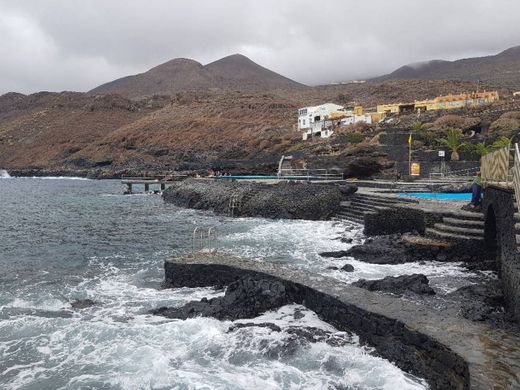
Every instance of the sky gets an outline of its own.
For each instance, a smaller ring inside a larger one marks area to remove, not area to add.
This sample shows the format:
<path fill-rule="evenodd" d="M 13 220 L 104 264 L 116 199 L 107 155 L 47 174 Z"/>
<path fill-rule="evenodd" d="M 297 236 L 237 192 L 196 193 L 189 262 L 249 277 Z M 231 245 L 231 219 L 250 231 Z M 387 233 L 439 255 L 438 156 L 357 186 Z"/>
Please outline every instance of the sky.
<path fill-rule="evenodd" d="M 101 84 L 123 76 L 144 72 L 152 67 L 177 57 L 191 58 L 205 64 L 231 54 L 244 54 L 259 64 L 295 80 L 310 85 L 373 77 L 388 73 L 405 64 L 435 59 L 450 60 L 497 53 L 510 47 L 520 45 L 520 0 L 323 0 L 319 1 L 295 0 L 0 0 L 0 94 L 12 91 L 27 93 L 64 90 L 87 91 Z"/>

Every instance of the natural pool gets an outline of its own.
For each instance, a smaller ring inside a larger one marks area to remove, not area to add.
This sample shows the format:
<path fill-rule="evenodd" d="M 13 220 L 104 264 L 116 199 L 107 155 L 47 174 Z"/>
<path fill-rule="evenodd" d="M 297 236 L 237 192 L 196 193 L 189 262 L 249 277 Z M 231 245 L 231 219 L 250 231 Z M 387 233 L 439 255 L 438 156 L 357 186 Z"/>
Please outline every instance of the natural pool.
<path fill-rule="evenodd" d="M 397 196 L 407 196 L 411 197 L 431 199 L 450 200 L 461 200 L 470 201 L 472 194 L 470 193 L 448 193 L 426 192 L 407 192 L 405 193 L 398 193 Z"/>

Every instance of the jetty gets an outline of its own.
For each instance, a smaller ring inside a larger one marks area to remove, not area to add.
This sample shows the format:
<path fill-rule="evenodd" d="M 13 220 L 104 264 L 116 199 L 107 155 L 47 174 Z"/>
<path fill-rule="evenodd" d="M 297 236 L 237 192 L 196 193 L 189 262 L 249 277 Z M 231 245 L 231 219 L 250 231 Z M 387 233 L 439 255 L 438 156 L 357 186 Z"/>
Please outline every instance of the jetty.
<path fill-rule="evenodd" d="M 135 186 L 140 185 L 144 186 L 144 192 L 147 193 L 151 191 L 156 192 L 161 192 L 165 190 L 168 186 L 177 181 L 186 179 L 188 175 L 175 174 L 175 175 L 160 176 L 148 177 L 149 176 L 141 177 L 121 177 L 121 183 L 126 186 L 124 193 L 127 194 L 133 194 Z"/>

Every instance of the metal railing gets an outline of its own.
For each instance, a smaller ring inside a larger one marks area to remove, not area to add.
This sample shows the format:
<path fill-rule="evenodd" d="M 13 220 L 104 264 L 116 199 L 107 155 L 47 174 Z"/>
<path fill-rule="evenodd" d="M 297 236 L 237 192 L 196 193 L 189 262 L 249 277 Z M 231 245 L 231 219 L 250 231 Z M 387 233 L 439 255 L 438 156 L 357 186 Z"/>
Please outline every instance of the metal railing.
<path fill-rule="evenodd" d="M 517 206 L 517 207 L 520 206 L 520 152 L 519 148 L 518 143 L 515 143 L 514 149 L 514 153 L 513 176 L 513 185 L 515 198 Z"/>
<path fill-rule="evenodd" d="M 206 253 L 213 254 L 217 252 L 217 242 L 218 236 L 217 231 L 215 227 L 202 227 L 198 226 L 194 228 L 192 235 L 192 255 L 198 252 L 202 252 Z"/>
<path fill-rule="evenodd" d="M 327 181 L 336 180 L 344 180 L 344 174 L 336 170 L 322 169 L 297 169 L 291 168 L 289 169 L 280 169 L 278 173 L 278 178 L 282 178 L 287 177 L 305 180 L 323 180 Z"/>

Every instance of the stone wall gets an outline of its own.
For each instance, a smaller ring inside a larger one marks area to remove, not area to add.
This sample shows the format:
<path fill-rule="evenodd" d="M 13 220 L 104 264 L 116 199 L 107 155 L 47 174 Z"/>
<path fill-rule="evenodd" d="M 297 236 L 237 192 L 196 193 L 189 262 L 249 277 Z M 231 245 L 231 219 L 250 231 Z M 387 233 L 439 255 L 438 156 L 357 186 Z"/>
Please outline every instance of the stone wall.
<path fill-rule="evenodd" d="M 365 213 L 364 220 L 364 233 L 369 236 L 395 234 L 396 233 L 417 232 L 420 234 L 424 234 L 425 230 L 425 219 L 423 210 L 401 207 L 395 207 L 393 208 L 383 209 L 373 213 Z"/>
<path fill-rule="evenodd" d="M 483 199 L 483 209 L 486 217 L 485 228 L 485 240 L 488 247 L 496 247 L 497 251 L 497 259 L 500 263 L 500 276 L 507 309 L 512 313 L 516 320 L 520 322 L 520 257 L 516 245 L 516 237 L 514 213 L 514 197 L 512 191 L 491 187 L 485 188 L 485 195 Z"/>

